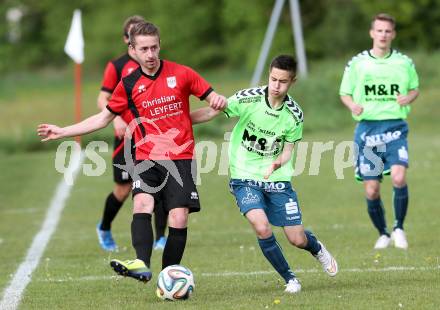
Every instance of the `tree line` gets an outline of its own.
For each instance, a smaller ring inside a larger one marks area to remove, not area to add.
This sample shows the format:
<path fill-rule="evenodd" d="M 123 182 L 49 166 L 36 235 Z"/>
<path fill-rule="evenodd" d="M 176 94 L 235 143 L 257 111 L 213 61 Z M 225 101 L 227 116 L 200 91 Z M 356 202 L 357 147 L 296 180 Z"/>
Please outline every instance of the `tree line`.
<path fill-rule="evenodd" d="M 82 10 L 86 60 L 85 65 L 92 68 L 102 68 L 107 60 L 125 52 L 122 40 L 122 25 L 126 17 L 137 14 L 158 25 L 161 32 L 162 57 L 198 68 L 213 68 L 223 66 L 249 70 L 255 66 L 275 0 L 133 0 L 122 2 L 118 0 L 72 0 L 67 2 L 56 0 L 3 0 L 0 4 L 0 71 L 4 72 L 48 66 L 62 66 L 69 62 L 63 50 L 74 9 L 78 8 Z M 399 49 L 408 50 L 419 49 L 434 50 L 440 47 L 440 0 L 368 0 L 300 0 L 301 13 L 307 56 L 312 59 L 345 56 L 369 47 L 368 27 L 372 16 L 380 12 L 386 12 L 396 17 L 398 35 L 394 45 Z M 295 53 L 288 2 L 286 2 L 271 50 L 271 55 L 282 53 Z"/>

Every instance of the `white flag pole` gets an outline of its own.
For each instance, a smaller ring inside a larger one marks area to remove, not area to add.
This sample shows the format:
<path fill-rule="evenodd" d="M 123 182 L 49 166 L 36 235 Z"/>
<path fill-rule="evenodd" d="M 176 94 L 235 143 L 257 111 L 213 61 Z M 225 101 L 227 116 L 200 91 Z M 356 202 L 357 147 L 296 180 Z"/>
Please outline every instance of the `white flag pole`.
<path fill-rule="evenodd" d="M 68 56 L 72 58 L 75 63 L 74 78 L 75 76 L 75 124 L 81 120 L 81 69 L 81 65 L 84 60 L 84 41 L 82 29 L 81 15 L 81 11 L 77 9 L 74 12 L 71 25 L 67 39 L 65 45 L 64 50 Z M 81 143 L 81 139 L 78 135 L 77 137 L 75 137 L 76 142 Z"/>

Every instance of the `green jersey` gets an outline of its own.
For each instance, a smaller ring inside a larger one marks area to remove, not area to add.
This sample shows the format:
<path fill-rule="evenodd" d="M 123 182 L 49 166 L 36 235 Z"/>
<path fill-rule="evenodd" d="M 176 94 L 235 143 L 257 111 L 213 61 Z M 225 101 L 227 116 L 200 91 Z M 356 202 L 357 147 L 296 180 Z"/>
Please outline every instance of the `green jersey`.
<path fill-rule="evenodd" d="M 240 90 L 228 99 L 228 106 L 224 111 L 227 117 L 240 117 L 232 132 L 229 150 L 229 157 L 231 178 L 238 179 L 250 179 L 260 181 L 290 181 L 293 173 L 292 159 L 272 174 L 268 179 L 264 179 L 264 175 L 271 164 L 282 152 L 285 142 L 294 143 L 302 138 L 303 122 L 303 112 L 297 103 L 287 94 L 282 106 L 277 109 L 273 109 L 268 102 L 267 86 Z"/>
<path fill-rule="evenodd" d="M 368 51 L 364 51 L 352 58 L 346 67 L 340 88 L 340 95 L 349 95 L 353 97 L 354 102 L 361 105 L 364 109 L 362 114 L 358 116 L 353 115 L 354 120 L 375 120 L 398 119 L 406 119 L 410 110 L 410 106 L 400 106 L 397 102 L 396 97 L 399 93 L 405 95 L 411 90 L 417 89 L 419 86 L 418 76 L 416 72 L 414 64 L 410 58 L 395 50 L 391 50 L 389 55 L 383 58 L 376 58 Z"/>

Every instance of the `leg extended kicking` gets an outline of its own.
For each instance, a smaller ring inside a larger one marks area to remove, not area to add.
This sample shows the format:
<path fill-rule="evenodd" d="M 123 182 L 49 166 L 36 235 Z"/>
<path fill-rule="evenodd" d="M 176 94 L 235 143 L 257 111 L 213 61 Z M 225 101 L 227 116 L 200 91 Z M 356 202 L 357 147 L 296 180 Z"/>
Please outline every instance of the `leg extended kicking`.
<path fill-rule="evenodd" d="M 131 277 L 143 282 L 146 282 L 150 280 L 152 276 L 150 269 L 150 263 L 153 241 L 153 233 L 151 221 L 151 214 L 153 213 L 154 205 L 154 199 L 152 195 L 144 193 L 137 193 L 134 197 L 133 219 L 131 225 L 132 244 L 136 252 L 136 260 L 131 260 L 123 261 L 115 259 L 111 260 L 110 264 L 114 271 L 120 275 Z"/>

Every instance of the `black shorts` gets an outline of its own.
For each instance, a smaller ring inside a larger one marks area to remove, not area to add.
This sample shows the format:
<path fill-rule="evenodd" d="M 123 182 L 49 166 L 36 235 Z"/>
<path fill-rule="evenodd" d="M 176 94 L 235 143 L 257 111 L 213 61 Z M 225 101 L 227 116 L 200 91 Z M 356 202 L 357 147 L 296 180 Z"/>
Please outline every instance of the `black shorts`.
<path fill-rule="evenodd" d="M 168 212 L 172 209 L 180 207 L 187 207 L 191 213 L 200 211 L 200 206 L 199 197 L 195 183 L 196 169 L 195 160 L 187 159 L 182 160 L 144 161 L 136 161 L 136 165 L 134 169 L 133 180 L 133 186 L 132 190 L 133 196 L 139 193 L 147 193 L 153 195 L 155 202 L 159 201 L 163 201 L 165 211 Z"/>
<path fill-rule="evenodd" d="M 125 170 L 115 166 L 115 164 L 124 165 L 124 166 L 127 164 L 125 160 L 124 151 L 124 140 L 119 138 L 115 137 L 114 142 L 114 150 L 112 158 L 113 174 L 113 178 L 114 182 L 120 184 L 124 184 L 131 183 L 132 181 L 131 177 L 129 172 Z M 134 163 L 134 150 L 132 147 L 132 157 Z"/>

